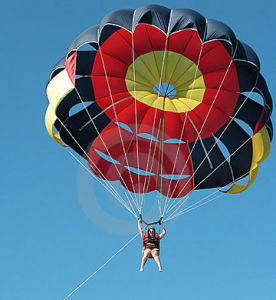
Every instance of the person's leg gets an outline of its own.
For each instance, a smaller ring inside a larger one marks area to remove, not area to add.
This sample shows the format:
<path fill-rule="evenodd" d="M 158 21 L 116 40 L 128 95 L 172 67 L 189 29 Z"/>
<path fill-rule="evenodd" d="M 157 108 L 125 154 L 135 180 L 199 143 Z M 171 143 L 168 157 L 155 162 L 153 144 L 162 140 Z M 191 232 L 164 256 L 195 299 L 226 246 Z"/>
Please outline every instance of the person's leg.
<path fill-rule="evenodd" d="M 154 250 L 153 252 L 152 250 L 152 255 L 155 261 L 159 268 L 160 273 L 161 272 L 163 271 L 162 269 L 160 260 L 158 250 Z"/>
<path fill-rule="evenodd" d="M 147 260 L 149 257 L 151 253 L 152 252 L 148 249 L 145 249 L 143 253 L 143 255 L 141 263 L 140 272 L 143 272 L 144 270 L 144 266 L 147 261 Z"/>

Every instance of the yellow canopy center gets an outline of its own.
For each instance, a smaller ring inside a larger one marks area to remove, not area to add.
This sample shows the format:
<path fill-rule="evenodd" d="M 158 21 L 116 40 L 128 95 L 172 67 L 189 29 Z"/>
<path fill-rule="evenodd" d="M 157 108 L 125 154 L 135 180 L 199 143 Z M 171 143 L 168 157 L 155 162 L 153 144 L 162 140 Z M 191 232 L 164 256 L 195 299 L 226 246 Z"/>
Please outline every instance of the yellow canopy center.
<path fill-rule="evenodd" d="M 195 63 L 181 54 L 170 51 L 152 51 L 138 57 L 128 68 L 125 79 L 127 88 L 130 94 L 137 100 L 152 107 L 167 111 L 181 113 L 191 111 L 202 102 L 206 88 L 203 76 Z"/>

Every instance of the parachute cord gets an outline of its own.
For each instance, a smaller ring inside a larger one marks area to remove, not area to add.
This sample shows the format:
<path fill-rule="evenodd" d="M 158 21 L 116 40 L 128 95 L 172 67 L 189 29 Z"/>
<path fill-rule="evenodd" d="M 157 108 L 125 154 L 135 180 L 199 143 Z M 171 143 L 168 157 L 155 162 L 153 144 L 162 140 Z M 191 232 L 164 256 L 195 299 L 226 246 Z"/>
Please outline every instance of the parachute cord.
<path fill-rule="evenodd" d="M 199 183 L 197 185 L 193 190 L 188 193 L 188 195 L 201 184 L 210 176 L 224 163 L 226 162 L 224 161 L 219 165 L 210 173 Z M 248 142 L 251 138 L 250 136 L 245 142 L 241 145 L 230 155 L 226 158 L 226 160 L 228 159 L 233 155 Z M 172 206 L 172 203 L 169 209 L 168 208 L 167 213 L 176 207 L 183 199 L 180 199 L 176 204 Z M 243 178 L 243 177 L 248 174 L 246 172 L 234 181 L 237 181 Z M 182 204 L 178 207 L 177 207 L 173 214 L 179 209 Z M 228 184 L 223 187 L 224 188 L 228 186 L 230 185 Z M 215 191 L 218 192 L 219 190 Z M 210 202 L 209 200 L 207 203 Z M 212 195 L 215 193 L 211 194 Z M 197 203 L 193 204 L 194 205 Z M 205 197 L 204 199 L 206 199 Z M 199 202 L 201 202 L 200 200 Z"/>
<path fill-rule="evenodd" d="M 125 182 L 123 178 L 121 177 L 120 172 L 114 160 L 109 151 L 107 146 L 102 138 L 100 133 L 95 125 L 94 121 L 89 113 L 89 112 L 85 106 L 81 96 L 78 91 L 76 88 L 76 90 L 77 94 L 79 98 L 83 104 L 84 107 L 86 112 L 90 119 L 97 132 L 100 139 L 107 152 L 108 156 L 110 157 L 113 164 L 120 177 L 120 178 L 123 182 L 125 185 Z M 134 201 L 134 203 L 138 209 L 137 205 L 137 201 Z M 119 131 L 120 133 L 120 129 L 118 126 Z M 132 180 L 131 174 L 130 177 Z M 121 141 L 122 143 L 122 139 L 121 137 Z M 131 198 L 133 199 L 132 195 Z M 115 109 L 114 106 L 113 109 Z M 113 104 L 113 99 L 112 102 Z M 131 196 L 130 192 L 129 193 Z M 111 97 L 111 94 L 110 95 Z M 117 115 L 116 116 L 117 118 Z"/>
<path fill-rule="evenodd" d="M 188 113 L 188 111 L 185 115 L 184 123 L 183 124 L 180 137 L 176 155 L 174 161 L 172 173 L 173 175 L 176 166 L 177 156 L 178 158 L 180 147 L 181 141 L 183 136 L 186 122 Z M 202 53 L 203 47 L 203 43 L 201 46 L 195 73 L 193 82 L 192 87 L 191 96 L 190 94 L 189 101 L 187 107 L 189 107 L 190 102 L 192 98 L 192 94 L 194 89 L 195 81 L 197 76 L 197 72 L 199 68 L 199 65 Z M 164 207 L 162 217 L 163 218 L 166 212 L 166 210 L 168 206 L 171 199 L 172 198 L 167 195 L 164 203 Z M 169 191 L 172 183 L 172 181 L 173 179 L 171 178 L 168 189 Z M 184 167 L 183 168 L 181 174 L 182 175 L 185 168 L 188 160 L 187 160 Z M 179 181 L 180 180 L 178 180 L 172 193 L 170 194 L 173 194 L 177 185 Z"/>
<path fill-rule="evenodd" d="M 234 120 L 235 116 L 239 113 L 240 110 L 243 106 L 246 101 L 249 97 L 249 96 L 253 91 L 254 87 L 253 87 L 250 92 L 248 96 L 246 97 L 241 105 L 235 114 L 231 119 L 230 121 L 224 129 L 223 131 L 217 139 L 217 140 L 208 152 L 208 155 L 212 150 L 217 144 L 217 141 L 219 141 L 222 136 L 227 129 Z M 249 138 L 241 145 L 230 155 L 222 163 L 200 182 L 197 186 L 193 188 L 193 190 L 203 182 L 212 174 L 224 163 L 244 145 L 253 137 L 249 136 Z M 206 159 L 206 157 L 205 157 L 194 172 L 193 175 L 198 171 L 200 167 Z M 187 182 L 186 184 L 179 193 L 180 194 L 185 188 L 192 178 L 192 175 L 191 177 Z M 174 200 L 170 205 L 170 207 L 174 204 L 176 200 Z M 232 173 L 232 169 L 230 165 L 229 166 Z M 235 181 L 239 180 L 240 179 L 236 179 Z M 191 190 L 189 193 L 189 195 L 191 191 L 192 192 Z M 169 207 L 168 212 L 170 209 Z"/>
<path fill-rule="evenodd" d="M 181 141 L 183 137 L 185 126 L 187 120 L 188 112 L 185 115 L 184 123 L 183 124 L 180 137 L 176 155 L 175 157 L 173 170 L 172 173 L 173 175 L 176 166 L 176 162 L 179 154 L 180 149 Z M 197 75 L 198 70 L 199 68 L 199 64 L 200 62 L 203 49 L 203 45 L 202 43 L 201 47 L 195 72 L 192 86 L 191 93 L 187 107 L 189 107 L 190 102 L 192 98 L 192 94 L 194 89 L 195 82 Z M 167 196 L 165 201 L 165 205 L 163 215 L 164 216 L 166 209 L 171 199 L 172 198 Z M 189 156 L 182 170 L 181 175 L 182 175 L 185 168 L 188 162 L 190 156 Z M 173 194 L 179 181 L 180 180 L 178 180 L 172 193 L 170 194 Z M 172 178 L 170 181 L 168 190 L 170 190 L 170 189 L 172 182 Z M 200 133 L 198 133 L 198 138 L 200 135 Z M 204 126 L 202 126 L 201 131 L 203 127 Z"/>
<path fill-rule="evenodd" d="M 131 37 L 132 37 L 131 41 L 132 45 L 132 51 L 133 71 L 133 77 L 134 87 L 133 85 L 134 90 L 135 116 L 135 129 L 136 149 L 136 153 L 138 176 L 139 194 L 138 198 L 139 214 L 141 214 L 141 210 L 142 204 L 140 189 L 140 173 L 139 175 L 140 169 L 140 164 L 138 150 L 139 148 L 137 132 L 138 134 L 138 127 L 137 110 L 137 106 L 136 87 L 136 78 L 135 59 L 135 54 L 134 35 L 134 19 L 136 11 L 136 9 L 133 14 L 132 23 Z"/>
<path fill-rule="evenodd" d="M 201 200 L 200 200 L 194 204 L 184 209 L 184 210 L 177 213 L 173 213 L 164 220 L 164 222 L 178 217 L 182 215 L 198 208 L 202 206 L 219 198 L 225 195 L 226 194 L 221 194 L 209 200 L 202 203 L 201 202 L 205 200 L 207 198 L 211 196 L 209 194 L 209 196 L 204 198 Z M 201 203 L 201 204 L 196 205 L 197 203 Z M 215 193 L 216 193 L 219 191 L 217 190 Z M 213 192 L 212 196 L 214 194 Z"/>
<path fill-rule="evenodd" d="M 102 66 L 104 70 L 106 81 L 108 87 L 110 98 L 112 102 L 113 106 L 112 106 L 115 117 L 117 123 L 119 122 L 117 114 L 115 107 L 115 105 L 109 82 L 107 73 L 104 60 L 103 55 L 99 41 L 98 40 L 99 49 L 98 49 L 99 51 L 102 63 Z M 129 167 L 129 165 L 126 151 L 125 150 L 125 146 L 123 142 L 122 133 L 120 127 L 121 126 L 118 126 L 118 130 L 122 147 L 124 154 L 125 160 L 127 164 L 128 168 Z M 131 171 L 128 169 L 128 171 L 130 179 L 132 185 L 133 191 L 135 191 L 135 189 L 133 179 L 131 175 Z M 126 186 L 125 180 L 124 182 L 123 176 L 122 178 L 118 169 L 118 172 L 120 176 L 120 178 L 124 183 Z M 134 192 L 134 194 L 137 203 L 137 198 L 135 194 Z M 112 160 L 113 160 L 108 150 L 107 150 Z M 117 167 L 116 168 L 117 170 Z"/>
<path fill-rule="evenodd" d="M 136 218 L 137 218 L 137 214 L 136 216 L 135 211 L 130 201 L 126 195 L 127 198 L 131 207 L 132 208 L 130 208 L 120 195 L 117 192 L 113 187 L 111 184 L 111 186 L 114 190 L 103 184 L 101 180 L 94 174 L 93 175 L 92 171 L 85 166 L 71 151 L 67 150 L 72 157 L 91 175 L 112 195 L 113 195 L 115 199 L 117 199 L 129 212 Z"/>
<path fill-rule="evenodd" d="M 164 220 L 164 222 L 180 216 L 181 215 L 191 211 L 217 199 L 225 195 L 225 193 L 223 193 L 207 201 L 203 202 L 205 200 L 217 193 L 221 191 L 220 190 L 216 190 L 216 191 L 212 193 L 191 205 L 187 207 L 183 210 L 177 213 L 175 211 L 169 216 Z M 243 178 L 245 174 L 241 176 L 236 180 L 239 180 Z M 224 188 L 228 186 L 229 184 L 222 187 L 223 188 Z M 185 199 L 185 201 L 183 202 L 185 202 L 189 199 Z M 182 206 L 184 203 L 180 205 Z M 177 210 L 179 209 L 178 207 Z"/>
<path fill-rule="evenodd" d="M 163 138 L 164 132 L 164 112 L 163 115 L 163 120 L 161 116 L 159 123 L 157 135 L 157 139 L 159 138 L 160 128 L 161 128 L 161 146 L 159 150 L 159 157 L 158 161 L 161 160 L 161 164 L 158 164 L 157 170 L 157 174 L 158 176 L 159 170 L 160 167 L 160 174 L 162 175 L 163 163 L 163 144 L 164 136 Z M 161 200 L 162 182 L 162 176 L 161 177 L 161 182 L 160 189 L 159 194 L 160 192 L 160 197 L 156 196 L 158 204 L 159 210 L 159 214 L 160 218 L 164 216 L 162 216 Z M 153 166 L 155 154 L 157 147 L 157 143 L 156 141 L 155 145 L 152 162 L 151 165 L 150 172 L 151 174 Z M 148 191 L 150 180 L 150 178 L 149 177 L 145 195 L 146 195 Z M 145 203 L 146 197 L 147 196 L 144 196 L 142 210 L 143 211 Z M 142 216 L 142 211 L 141 214 Z"/>
<path fill-rule="evenodd" d="M 75 89 L 77 94 L 82 103 L 87 114 L 90 119 L 90 120 L 95 128 L 96 132 L 97 132 L 100 139 L 107 152 L 108 155 L 112 161 L 113 164 L 124 185 L 126 185 L 125 181 L 121 175 L 119 170 L 104 141 L 102 138 L 100 133 L 95 125 L 94 121 L 85 105 L 83 101 L 81 96 L 76 88 Z M 112 97 L 111 89 L 109 83 L 108 78 L 102 53 L 99 41 L 98 42 L 99 47 L 99 51 L 101 58 L 102 62 L 102 66 L 105 73 L 106 81 L 108 87 L 110 98 L 112 101 L 112 106 L 116 120 L 118 123 L 118 119 L 115 107 L 114 106 L 113 95 Z M 129 166 L 125 149 L 123 142 L 121 131 L 119 126 L 118 125 L 118 129 L 122 146 L 124 152 L 125 158 L 125 160 L 128 166 Z M 134 194 L 135 198 L 135 202 L 134 199 L 130 193 L 130 191 L 128 191 L 130 195 L 131 199 L 133 199 L 133 201 L 138 211 L 139 211 L 139 204 L 138 206 L 136 195 Z M 128 170 L 133 190 L 135 190 L 134 187 L 133 181 L 130 170 Z"/>
<path fill-rule="evenodd" d="M 68 129 L 65 124 L 61 121 L 61 119 L 57 117 L 57 119 L 77 145 L 81 150 L 86 157 L 89 163 L 94 166 L 99 173 L 101 177 L 106 179 L 105 177 L 97 166 L 91 159 L 72 134 Z M 105 184 L 101 183 L 106 189 L 108 191 L 124 206 L 127 207 L 123 199 L 118 193 L 112 185 L 106 180 L 104 180 Z M 86 167 L 69 151 L 68 152 L 83 166 L 86 170 Z M 96 175 L 90 172 L 89 172 L 93 177 L 99 181 L 99 180 Z M 137 217 L 133 210 L 131 213 Z M 130 211 L 131 211 L 129 208 L 127 209 Z M 112 190 L 113 192 L 113 193 L 111 192 Z M 68 151 L 67 147 L 66 148 Z"/>
<path fill-rule="evenodd" d="M 174 214 L 176 214 L 176 213 L 188 200 L 190 196 L 191 195 L 186 195 L 186 196 L 180 199 L 171 209 L 166 212 L 168 214 L 172 209 L 176 207 L 176 209 L 172 212 L 170 216 Z M 164 219 L 164 214 L 162 216 Z"/>
<path fill-rule="evenodd" d="M 132 212 L 131 210 L 116 190 L 110 183 L 110 182 L 106 180 L 106 178 L 98 167 L 91 159 L 69 130 L 59 117 L 57 117 L 57 119 L 64 128 L 65 129 L 76 144 L 81 150 L 86 157 L 89 164 L 93 165 L 99 174 L 101 178 L 105 179 L 104 182 L 106 184 L 101 183 L 104 188 L 108 191 L 125 207 L 137 218 L 137 216 L 132 206 L 130 200 L 129 203 L 132 208 Z M 66 147 L 66 148 L 73 158 L 74 157 L 87 171 L 87 169 Z M 88 171 L 96 180 L 100 182 L 98 177 L 93 173 L 89 171 Z M 80 99 L 84 106 L 84 104 L 81 97 L 76 89 L 77 94 L 79 95 Z M 129 192 L 130 196 L 132 195 Z M 93 122 L 92 118 L 91 121 Z M 134 200 L 133 201 L 135 204 Z"/>
<path fill-rule="evenodd" d="M 158 200 L 159 205 L 160 217 L 162 217 L 161 204 L 161 200 L 163 189 L 163 179 L 162 175 L 163 175 L 164 152 L 164 112 L 163 115 L 163 121 L 161 133 L 161 150 L 160 148 L 161 156 L 161 168 L 160 175 L 161 179 L 160 188 L 159 194 L 160 192 L 159 202 Z M 165 100 L 164 98 L 164 102 L 165 104 Z M 164 110 L 164 106 L 163 104 L 163 108 Z"/>
<path fill-rule="evenodd" d="M 162 80 L 164 69 L 165 62 L 167 50 L 168 42 L 169 32 L 171 21 L 172 16 L 172 12 L 171 10 L 168 25 L 168 27 L 166 37 L 164 51 L 160 76 L 159 87 L 162 83 Z M 147 162 L 146 171 L 148 171 L 150 154 L 153 140 L 153 135 L 156 121 L 156 117 L 158 108 L 158 103 L 160 94 L 160 90 L 158 89 L 157 99 L 155 108 L 154 119 L 153 117 L 154 121 L 152 127 L 150 144 L 149 149 Z M 153 165 L 154 159 L 154 155 L 152 158 L 151 170 Z M 150 178 L 149 178 L 147 186 L 147 190 L 148 190 Z M 143 191 L 145 191 L 145 189 L 146 179 L 145 181 Z M 142 206 L 144 201 L 145 196 L 144 196 L 142 200 Z M 157 63 L 156 65 L 157 69 L 158 69 Z M 157 145 L 157 141 L 156 144 L 155 149 Z"/>
<path fill-rule="evenodd" d="M 144 207 L 147 193 L 149 188 L 150 178 L 147 180 L 147 186 L 145 190 L 145 185 L 143 191 L 145 194 L 145 196 L 143 197 L 141 213 L 142 214 Z M 154 160 L 156 150 L 157 146 L 157 141 L 155 144 L 153 156 L 149 173 L 153 172 L 152 171 Z M 158 140 L 160 129 L 162 119 L 160 118 L 158 129 L 157 136 L 157 138 Z M 149 159 L 148 160 L 149 162 Z M 147 167 L 148 169 L 148 166 Z M 148 173 L 148 170 L 147 171 Z M 146 181 L 145 182 L 146 184 Z"/>
<path fill-rule="evenodd" d="M 212 108 L 214 105 L 218 95 L 220 91 L 232 64 L 232 60 L 231 60 L 225 73 L 223 78 L 221 82 L 218 90 L 211 105 L 207 114 L 199 131 L 197 131 L 197 138 L 191 150 L 184 166 L 180 175 L 182 175 L 187 164 L 195 148 L 196 144 L 198 141 L 199 140 L 202 142 L 201 136 L 200 135 L 209 116 Z M 199 166 L 195 172 L 194 170 L 194 172 L 186 183 L 185 185 L 178 194 L 179 196 L 181 193 L 185 188 L 191 180 L 193 177 L 193 176 L 199 168 Z M 172 193 L 173 194 L 175 190 L 180 179 L 179 178 Z M 206 158 L 206 155 L 201 164 L 205 161 L 207 157 Z M 212 151 L 210 151 L 206 154 L 208 154 Z M 176 200 L 172 201 L 175 202 L 175 201 Z"/>
<path fill-rule="evenodd" d="M 92 117 L 93 116 L 90 116 L 90 120 L 89 120 L 83 125 L 82 126 L 79 130 L 81 131 L 90 123 L 94 124 L 93 123 L 95 118 L 96 119 L 103 114 L 112 107 L 113 104 L 110 105 L 105 108 L 100 112 Z M 131 96 L 127 96 L 129 97 L 122 98 L 122 99 L 117 101 L 116 103 L 118 103 L 128 100 L 132 98 Z M 95 103 L 99 102 L 97 101 L 99 100 L 95 100 Z M 88 76 L 84 76 L 82 77 L 86 77 Z M 82 103 L 83 105 L 85 104 L 83 103 Z"/>
<path fill-rule="evenodd" d="M 206 116 L 202 126 L 199 132 L 198 133 L 198 137 L 196 141 L 197 142 L 200 137 L 200 134 L 205 124 L 210 113 L 210 111 L 215 102 L 223 83 L 232 64 L 232 61 L 231 61 L 226 71 L 222 80 L 219 88 L 216 95 L 215 96 L 211 106 Z M 243 103 L 239 108 L 235 114 L 231 119 L 229 123 L 223 131 L 218 138 L 218 140 L 220 139 L 223 134 L 230 125 L 230 124 L 234 119 L 234 118 L 242 107 L 249 96 L 252 92 L 254 88 L 253 86 L 253 88 L 250 92 L 250 93 L 246 98 Z M 208 156 L 204 158 L 201 163 L 198 167 L 194 172 L 193 175 L 197 172 L 199 168 L 206 159 L 206 158 L 209 159 L 208 155 L 210 153 L 217 143 L 217 140 L 215 143 L 208 152 L 207 155 Z M 193 146 L 193 147 L 191 150 L 188 158 L 181 174 L 182 175 L 189 158 L 190 158 L 194 148 L 195 148 L 196 142 Z M 181 193 L 192 179 L 192 175 L 191 177 L 187 182 L 183 188 L 181 190 L 178 195 L 182 194 Z M 175 200 L 170 204 L 170 208 L 171 207 L 176 200 Z M 194 187 L 193 191 L 195 189 Z M 167 211 L 167 206 L 166 209 Z"/>
<path fill-rule="evenodd" d="M 200 140 L 202 145 L 202 141 L 200 137 L 201 132 L 202 131 L 205 124 L 212 108 L 222 87 L 222 85 L 225 79 L 232 64 L 232 60 L 231 60 L 225 73 L 218 90 L 211 105 L 200 130 L 200 131 L 196 130 L 198 135 L 198 136 L 191 150 L 188 158 L 182 170 L 181 175 L 182 175 L 185 168 L 198 140 L 199 138 Z M 193 92 L 194 84 L 199 64 L 201 57 L 203 46 L 201 44 L 201 48 L 198 61 L 193 84 L 192 90 Z M 183 126 L 182 129 L 181 136 L 180 140 L 182 140 L 182 137 L 184 132 L 185 124 L 188 114 L 187 112 L 185 116 L 185 121 Z M 171 198 L 171 197 L 168 199 L 166 199 L 166 206 L 164 210 L 164 215 Z M 179 143 L 177 154 L 175 160 L 174 166 L 175 166 L 178 155 L 178 154 L 180 147 L 180 142 Z M 185 186 L 181 191 L 179 194 L 180 194 L 190 181 L 189 179 Z M 178 180 L 173 191 L 174 192 L 180 179 L 178 179 Z M 203 146 L 204 152 L 206 150 Z M 170 187 L 171 185 L 172 179 L 169 186 Z M 210 161 L 208 156 L 209 165 Z M 189 102 L 191 98 L 191 96 L 190 95 Z M 207 158 L 205 157 L 204 161 Z M 210 152 L 211 151 L 207 152 L 210 153 Z"/>
<path fill-rule="evenodd" d="M 77 94 L 82 103 L 87 114 L 90 119 L 90 121 L 93 125 L 101 141 L 104 146 L 107 153 L 110 158 L 124 185 L 126 185 L 126 184 L 123 178 L 121 177 L 120 172 L 116 164 L 107 147 L 102 138 L 100 133 L 94 123 L 94 121 L 86 107 L 83 101 L 81 96 L 76 88 L 75 89 Z M 101 57 L 102 61 L 102 65 L 104 70 L 109 91 L 110 97 L 112 101 L 112 105 L 106 109 L 112 107 L 117 120 L 118 122 L 118 120 L 115 108 L 110 86 L 108 81 L 107 74 L 100 46 L 99 41 L 98 42 L 99 46 L 99 50 Z M 125 151 L 124 145 L 122 140 L 120 127 L 118 126 L 119 133 L 121 138 L 121 141 L 125 155 L 125 159 L 127 162 L 127 166 L 128 164 L 127 157 Z M 130 192 L 131 191 L 128 191 L 131 199 L 132 199 L 138 211 L 139 211 L 137 200 L 137 199 L 134 200 Z M 129 170 L 128 169 L 133 188 L 134 189 L 133 181 Z M 127 99 L 129 98 L 124 98 L 126 99 L 120 100 L 122 101 Z M 93 163 L 97 169 L 99 168 Z M 134 193 L 135 197 L 136 199 L 136 195 Z M 87 124 L 83 125 L 86 126 Z M 104 176 L 101 177 L 105 178 Z"/>
<path fill-rule="evenodd" d="M 140 234 L 139 232 L 133 237 L 121 248 L 111 257 L 100 267 L 91 275 L 82 283 L 74 290 L 65 298 L 63 299 L 66 300 L 70 297 L 78 290 L 87 282 L 95 275 L 105 266 L 127 246 Z"/>
<path fill-rule="evenodd" d="M 216 191 L 211 194 L 210 194 L 207 196 L 185 208 L 182 210 L 183 211 L 177 212 L 180 208 L 182 206 L 186 203 L 189 198 L 189 196 L 186 196 L 184 201 L 167 217 L 167 221 L 177 217 L 185 213 L 195 209 L 214 200 L 219 197 L 225 195 L 223 194 L 222 194 L 215 198 L 207 201 L 203 203 L 202 202 L 210 197 L 215 194 L 219 192 L 219 190 L 216 190 Z M 227 186 L 226 184 L 225 188 Z"/>
<path fill-rule="evenodd" d="M 87 114 L 90 119 L 90 121 L 93 125 L 97 133 L 107 152 L 112 161 L 112 162 L 120 177 L 120 178 L 123 182 L 125 185 L 125 182 L 121 176 L 117 166 L 113 158 L 110 154 L 108 149 L 102 138 L 100 133 L 95 125 L 94 121 L 85 105 L 83 100 L 76 87 L 75 86 L 75 90 Z M 106 178 L 99 169 L 82 148 L 76 140 L 71 133 L 66 127 L 62 121 L 58 118 L 58 119 L 63 126 L 73 139 L 83 152 L 84 153 L 85 153 L 90 162 L 92 162 L 94 167 L 96 168 L 103 178 L 107 179 Z M 136 206 L 137 210 L 139 210 L 136 201 L 135 202 L 132 196 L 129 191 L 130 196 L 133 200 L 133 201 Z M 110 89 L 109 87 L 110 94 L 113 103 L 113 100 Z M 131 180 L 132 182 L 132 178 L 130 175 Z M 107 81 L 108 85 L 109 86 L 109 83 Z M 115 113 L 116 117 L 118 116 Z M 120 132 L 120 127 L 119 130 Z"/>

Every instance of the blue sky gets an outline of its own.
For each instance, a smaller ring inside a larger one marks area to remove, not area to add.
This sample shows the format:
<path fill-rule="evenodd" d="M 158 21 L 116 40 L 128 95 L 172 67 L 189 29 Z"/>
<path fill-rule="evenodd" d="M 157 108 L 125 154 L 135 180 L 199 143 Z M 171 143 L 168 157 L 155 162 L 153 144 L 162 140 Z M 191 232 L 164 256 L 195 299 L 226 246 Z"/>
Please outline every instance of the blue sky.
<path fill-rule="evenodd" d="M 2 0 L 0 6 L 1 16 L 0 20 L 2 41 L 1 62 L 1 176 L 1 197 L 0 298 L 6 300 L 31 299 L 63 299 L 132 238 L 135 233 L 136 221 L 129 216 L 122 223 L 115 214 L 118 208 L 111 200 L 96 217 L 91 211 L 91 201 L 96 206 L 101 198 L 110 199 L 66 151 L 53 142 L 47 133 L 44 123 L 44 115 L 47 107 L 46 86 L 51 69 L 58 60 L 63 57 L 70 42 L 84 30 L 98 23 L 110 11 L 121 8 L 136 8 L 153 2 L 141 1 L 90 1 L 86 0 L 72 1 L 29 1 Z M 239 195 L 226 195 L 204 206 L 182 216 L 174 222 L 166 222 L 167 234 L 162 243 L 161 258 L 164 270 L 161 275 L 152 261 L 148 262 L 142 275 L 138 272 L 141 258 L 141 241 L 139 237 L 135 240 L 69 299 L 139 299 L 144 296 L 164 299 L 173 296 L 177 298 L 193 300 L 276 299 L 276 283 L 275 184 L 275 143 L 273 139 L 270 157 L 261 166 L 257 180 L 249 190 Z M 155 3 L 172 8 L 186 7 L 196 10 L 208 18 L 222 21 L 230 26 L 238 38 L 251 46 L 259 56 L 261 63 L 261 72 L 266 79 L 273 99 L 276 93 L 275 82 L 275 0 L 215 1 L 176 1 L 172 0 Z M 132 229 L 129 233 L 124 227 L 126 221 Z M 272 122 L 276 118 L 273 111 Z"/>

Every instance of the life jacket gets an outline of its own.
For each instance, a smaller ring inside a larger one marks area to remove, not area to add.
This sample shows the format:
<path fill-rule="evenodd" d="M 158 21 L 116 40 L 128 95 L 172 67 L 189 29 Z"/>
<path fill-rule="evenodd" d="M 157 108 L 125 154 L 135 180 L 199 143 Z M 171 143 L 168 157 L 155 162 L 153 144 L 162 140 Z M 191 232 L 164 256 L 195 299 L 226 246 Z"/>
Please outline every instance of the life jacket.
<path fill-rule="evenodd" d="M 155 241 L 156 239 L 155 243 L 157 244 L 158 249 L 160 249 L 160 237 L 158 233 L 155 233 Z M 146 247 L 144 246 L 148 243 L 149 237 L 148 238 L 148 233 L 147 231 L 144 235 L 143 240 L 143 247 Z"/>

